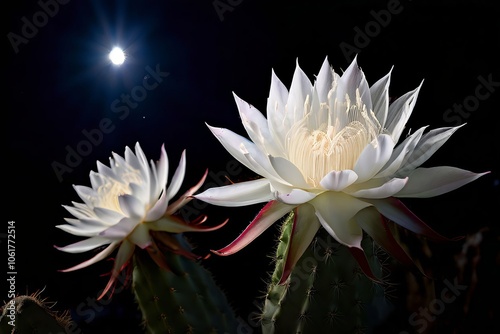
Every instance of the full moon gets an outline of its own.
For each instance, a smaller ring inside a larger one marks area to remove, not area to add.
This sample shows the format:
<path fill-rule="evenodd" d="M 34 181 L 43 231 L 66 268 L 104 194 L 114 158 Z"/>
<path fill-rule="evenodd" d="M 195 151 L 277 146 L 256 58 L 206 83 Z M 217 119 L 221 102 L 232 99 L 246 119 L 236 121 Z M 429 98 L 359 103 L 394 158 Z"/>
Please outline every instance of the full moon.
<path fill-rule="evenodd" d="M 125 55 L 122 49 L 118 47 L 114 47 L 109 54 L 109 58 L 113 64 L 118 65 L 120 65 L 124 63 L 125 59 Z"/>

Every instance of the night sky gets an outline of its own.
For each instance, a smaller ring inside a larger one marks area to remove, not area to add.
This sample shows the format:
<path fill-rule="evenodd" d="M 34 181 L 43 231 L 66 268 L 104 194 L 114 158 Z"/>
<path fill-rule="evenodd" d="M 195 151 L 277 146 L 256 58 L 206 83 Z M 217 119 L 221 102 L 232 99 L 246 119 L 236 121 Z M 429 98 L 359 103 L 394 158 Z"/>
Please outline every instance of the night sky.
<path fill-rule="evenodd" d="M 459 327 L 451 321 L 448 328 L 460 327 L 460 333 L 498 325 L 491 320 L 499 316 L 500 231 L 499 227 L 500 183 L 500 50 L 500 6 L 493 1 L 419 1 L 415 0 L 361 1 L 271 1 L 244 0 L 159 1 L 119 1 L 45 0 L 10 2 L 4 9 L 4 83 L 5 117 L 4 130 L 7 153 L 4 157 L 4 217 L 0 231 L 2 252 L 6 254 L 7 221 L 16 221 L 16 287 L 19 295 L 45 289 L 41 296 L 56 302 L 55 310 L 70 310 L 82 332 L 99 333 L 98 328 L 112 324 L 117 333 L 140 333 L 138 317 L 129 288 L 114 296 L 110 303 L 98 306 L 100 312 L 84 313 L 105 285 L 112 262 L 104 261 L 71 273 L 57 272 L 89 258 L 91 254 L 67 254 L 54 249 L 81 239 L 54 228 L 71 215 L 61 206 L 80 201 L 72 185 L 90 185 L 89 172 L 96 169 L 96 160 L 107 164 L 112 151 L 122 155 L 125 148 L 139 142 L 148 159 L 159 159 L 161 144 L 165 144 L 172 172 L 185 148 L 187 155 L 187 172 L 181 193 L 196 183 L 208 167 L 207 185 L 219 185 L 248 180 L 257 176 L 237 163 L 210 132 L 205 124 L 225 127 L 245 136 L 232 92 L 265 113 L 272 69 L 288 88 L 297 62 L 312 81 L 326 56 L 338 73 L 347 67 L 355 55 L 370 85 L 393 69 L 389 94 L 394 99 L 424 83 L 405 133 L 429 124 L 429 129 L 465 124 L 424 166 L 449 165 L 477 172 L 491 173 L 451 193 L 428 199 L 409 199 L 404 201 L 419 217 L 446 236 L 469 235 L 487 227 L 479 247 L 478 284 L 470 302 L 471 308 Z M 226 293 L 239 316 L 245 320 L 257 309 L 267 276 L 278 230 L 278 223 L 242 251 L 229 257 L 212 256 L 203 263 Z M 217 232 L 187 235 L 201 254 L 227 245 L 251 221 L 262 205 L 239 208 L 219 208 L 192 202 L 194 210 L 209 216 L 207 224 L 217 224 L 229 217 L 229 223 Z M 464 242 L 435 246 L 431 266 L 441 269 L 440 276 L 453 279 L 454 272 L 445 273 Z M 385 333 L 397 333 L 408 328 L 408 314 L 401 313 L 389 318 Z M 121 67 L 113 66 L 106 57 L 113 46 L 121 46 L 128 56 Z M 453 319 L 461 307 L 454 306 L 440 319 Z M 7 301 L 7 293 L 3 293 L 0 300 Z"/>

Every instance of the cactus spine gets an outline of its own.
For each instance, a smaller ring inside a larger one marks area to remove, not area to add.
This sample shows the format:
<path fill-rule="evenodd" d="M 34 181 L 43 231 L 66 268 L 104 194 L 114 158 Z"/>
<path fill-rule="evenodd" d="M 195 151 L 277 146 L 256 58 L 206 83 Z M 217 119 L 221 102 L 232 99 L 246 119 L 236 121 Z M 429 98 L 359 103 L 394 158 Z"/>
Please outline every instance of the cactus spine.
<path fill-rule="evenodd" d="M 72 326 L 69 315 L 65 313 L 60 314 L 52 310 L 50 306 L 46 304 L 44 299 L 39 299 L 39 292 L 32 295 L 22 295 L 14 298 L 4 305 L 0 319 L 0 333 L 36 333 L 59 334 L 64 334 L 68 331 L 66 329 Z"/>
<path fill-rule="evenodd" d="M 166 252 L 165 255 L 172 271 L 168 271 L 161 268 L 144 252 L 135 252 L 134 257 L 133 283 L 132 287 L 143 317 L 144 325 L 148 333 L 207 333 L 231 334 L 236 332 L 237 322 L 232 309 L 223 293 L 216 284 L 211 274 L 197 262 L 176 254 Z M 176 235 L 180 243 L 187 244 L 182 235 Z"/>
<path fill-rule="evenodd" d="M 293 224 L 293 211 L 284 222 L 276 252 L 276 265 L 269 284 L 261 317 L 262 330 L 264 334 L 315 333 L 350 333 L 364 332 L 371 326 L 368 314 L 375 310 L 372 302 L 376 301 L 380 303 L 377 307 L 382 306 L 388 307 L 384 298 L 384 289 L 365 276 L 346 247 L 335 241 L 325 230 L 321 228 L 313 241 L 296 265 L 285 285 L 278 285 L 283 268 L 285 256 Z M 374 273 L 378 277 L 382 277 L 382 267 L 374 251 L 373 243 L 370 239 L 364 238 L 363 247 Z"/>

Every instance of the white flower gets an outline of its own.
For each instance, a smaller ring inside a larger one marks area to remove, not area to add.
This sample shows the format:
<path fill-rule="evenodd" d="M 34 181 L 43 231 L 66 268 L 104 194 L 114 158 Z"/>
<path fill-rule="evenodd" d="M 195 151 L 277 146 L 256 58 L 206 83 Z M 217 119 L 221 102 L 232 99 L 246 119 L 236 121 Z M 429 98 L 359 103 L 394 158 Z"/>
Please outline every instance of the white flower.
<path fill-rule="evenodd" d="M 64 247 L 55 247 L 59 250 L 70 253 L 86 252 L 107 244 L 106 248 L 90 259 L 63 271 L 72 271 L 86 267 L 105 258 L 119 247 L 110 280 L 101 297 L 113 286 L 118 274 L 128 263 L 133 254 L 136 245 L 143 249 L 147 249 L 152 257 L 159 265 L 168 269 L 168 265 L 158 246 L 192 258 L 197 257 L 181 247 L 177 240 L 169 234 L 196 231 L 210 231 L 221 227 L 224 223 L 215 227 L 202 227 L 198 225 L 207 217 L 203 217 L 195 224 L 186 223 L 174 215 L 180 208 L 192 199 L 192 195 L 200 188 L 206 178 L 207 172 L 198 183 L 175 201 L 169 205 L 169 201 L 178 193 L 184 178 L 186 165 L 185 151 L 183 151 L 179 164 L 167 189 L 168 167 L 168 158 L 163 145 L 160 159 L 156 164 L 152 161 L 148 162 L 141 148 L 137 142 L 134 154 L 130 148 L 126 146 L 124 158 L 114 153 L 108 167 L 97 161 L 97 173 L 92 171 L 90 175 L 91 187 L 81 186 L 73 186 L 83 203 L 72 202 L 73 206 L 63 206 L 76 218 L 66 218 L 67 224 L 55 226 L 62 230 L 77 236 L 88 238 Z"/>
<path fill-rule="evenodd" d="M 236 240 L 226 247 L 215 252 L 221 255 L 233 254 L 247 245 L 286 213 L 295 210 L 293 234 L 281 282 L 285 280 L 321 226 L 339 242 L 349 248 L 367 275 L 371 273 L 360 244 L 364 230 L 399 260 L 409 262 L 409 257 L 396 242 L 386 227 L 384 217 L 414 232 L 436 239 L 445 239 L 426 225 L 405 207 L 396 197 L 432 197 L 454 190 L 484 175 L 448 166 L 419 168 L 459 127 L 440 128 L 424 133 L 424 126 L 405 138 L 396 146 L 415 105 L 420 86 L 402 96 L 389 105 L 390 72 L 370 87 L 355 59 L 342 75 L 335 73 L 326 58 L 313 85 L 297 64 L 289 92 L 273 72 L 267 107 L 267 120 L 257 109 L 235 96 L 241 119 L 251 141 L 224 128 L 208 127 L 231 155 L 262 178 L 207 190 L 195 197 L 208 203 L 224 206 L 239 206 L 268 202 L 257 216 Z"/>

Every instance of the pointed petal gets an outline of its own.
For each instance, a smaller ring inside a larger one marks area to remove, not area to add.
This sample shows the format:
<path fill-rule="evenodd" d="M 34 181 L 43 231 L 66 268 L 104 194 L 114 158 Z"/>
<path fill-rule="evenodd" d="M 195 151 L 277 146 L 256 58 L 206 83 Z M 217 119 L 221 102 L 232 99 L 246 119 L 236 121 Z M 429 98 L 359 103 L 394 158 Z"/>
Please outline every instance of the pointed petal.
<path fill-rule="evenodd" d="M 332 88 L 333 76 L 332 70 L 328 61 L 328 57 L 325 57 L 315 83 L 315 88 L 316 86 L 320 104 L 321 103 L 328 103 L 328 94 L 331 88 Z"/>
<path fill-rule="evenodd" d="M 234 254 L 246 246 L 272 225 L 276 221 L 295 208 L 295 206 L 285 204 L 275 201 L 269 201 L 263 208 L 254 219 L 234 241 L 227 246 L 214 252 L 215 254 L 224 256 Z"/>
<path fill-rule="evenodd" d="M 401 176 L 398 171 L 404 162 L 407 158 L 413 151 L 421 137 L 423 132 L 426 127 L 422 127 L 406 138 L 402 143 L 395 147 L 392 154 L 390 158 L 386 164 L 381 170 L 381 171 L 374 176 L 375 178 L 386 177 L 391 177 L 395 175 Z"/>
<path fill-rule="evenodd" d="M 398 171 L 398 175 L 406 175 L 421 165 L 426 161 L 449 139 L 453 133 L 465 124 L 455 127 L 448 127 L 435 129 L 430 131 L 421 137 L 416 146 L 406 158 L 403 163 L 400 170 Z"/>
<path fill-rule="evenodd" d="M 367 207 L 359 212 L 354 218 L 360 227 L 372 237 L 374 241 L 399 262 L 409 268 L 416 267 L 423 275 L 428 276 L 428 274 L 418 263 L 414 261 L 396 240 L 393 235 L 387 222 L 375 207 Z"/>
<path fill-rule="evenodd" d="M 278 195 L 278 199 L 283 203 L 297 205 L 305 203 L 309 201 L 318 195 L 317 193 L 308 192 L 300 189 L 293 189 L 290 193 L 282 194 Z"/>
<path fill-rule="evenodd" d="M 399 225 L 413 232 L 424 236 L 434 240 L 441 241 L 459 240 L 461 237 L 450 239 L 443 236 L 435 231 L 422 221 L 401 202 L 397 199 L 392 197 L 385 199 L 365 199 L 366 202 L 372 203 L 380 213 L 387 218 L 393 221 Z"/>
<path fill-rule="evenodd" d="M 354 171 L 350 170 L 343 170 L 341 171 L 333 171 L 324 176 L 320 183 L 320 184 L 324 189 L 334 191 L 341 191 L 352 184 L 358 179 L 358 175 Z"/>
<path fill-rule="evenodd" d="M 57 249 L 69 253 L 80 253 L 85 252 L 110 243 L 109 239 L 101 237 L 92 237 L 63 247 L 53 246 Z"/>
<path fill-rule="evenodd" d="M 389 106 L 389 89 L 391 74 L 393 66 L 389 72 L 389 73 L 375 83 L 370 87 L 370 92 L 372 100 L 373 105 L 372 109 L 382 128 L 384 128 L 387 117 L 388 110 Z"/>
<path fill-rule="evenodd" d="M 226 224 L 228 220 L 216 226 L 209 227 L 205 226 L 195 225 L 189 224 L 176 217 L 172 216 L 167 216 L 155 221 L 146 223 L 148 228 L 149 229 L 155 231 L 162 231 L 172 233 L 195 232 L 213 231 L 218 229 L 222 227 Z"/>
<path fill-rule="evenodd" d="M 145 207 L 144 203 L 134 196 L 126 194 L 118 196 L 118 199 L 120 207 L 124 214 L 130 218 L 141 219 L 145 216 Z"/>
<path fill-rule="evenodd" d="M 390 105 L 385 127 L 392 137 L 394 143 L 398 143 L 401 134 L 411 114 L 416 103 L 417 97 L 423 82 L 416 88 L 416 89 L 405 94 L 399 98 Z"/>
<path fill-rule="evenodd" d="M 103 231 L 103 229 L 107 228 L 104 226 L 93 226 L 84 224 L 79 221 L 71 221 L 75 223 L 72 225 L 65 224 L 63 225 L 56 225 L 56 228 L 58 228 L 68 233 L 78 236 L 92 237 L 98 234 Z M 65 219 L 69 222 L 71 220 Z"/>
<path fill-rule="evenodd" d="M 326 192 L 313 199 L 310 203 L 315 207 L 317 215 L 322 226 L 339 242 L 344 245 L 351 247 L 361 247 L 362 231 L 355 223 L 350 222 L 351 218 L 360 210 L 370 205 L 370 204 L 357 199 L 341 192 Z"/>
<path fill-rule="evenodd" d="M 281 151 L 283 151 L 284 143 L 284 134 L 287 128 L 288 124 L 285 124 L 285 108 L 288 98 L 288 91 L 286 88 L 273 71 L 272 70 L 271 84 L 268 101 L 267 102 L 267 115 L 268 127 L 271 134 L 277 147 Z"/>
<path fill-rule="evenodd" d="M 345 95 L 347 94 L 351 100 L 356 100 L 356 92 L 358 89 L 361 99 L 366 106 L 368 110 L 372 110 L 372 104 L 369 87 L 363 72 L 359 67 L 357 63 L 357 55 L 355 57 L 349 66 L 345 71 L 340 78 L 337 90 L 337 96 L 340 101 L 345 101 Z"/>
<path fill-rule="evenodd" d="M 376 283 L 382 283 L 374 274 L 369 264 L 368 260 L 364 251 L 361 247 L 349 247 L 350 252 L 357 262 L 360 268 L 366 276 Z"/>
<path fill-rule="evenodd" d="M 399 197 L 405 197 L 424 198 L 436 196 L 452 191 L 464 185 L 473 181 L 490 172 L 480 173 L 475 173 L 465 170 L 453 167 L 445 166 L 438 166 L 440 167 L 422 168 L 418 168 L 409 174 L 409 180 L 403 189 L 394 196 Z"/>
<path fill-rule="evenodd" d="M 199 194 L 193 196 L 193 197 L 213 205 L 227 206 L 229 207 L 250 205 L 269 201 L 274 199 L 274 195 L 271 191 L 269 180 L 263 178 L 261 179 L 241 182 L 225 186 L 210 188 Z"/>
<path fill-rule="evenodd" d="M 97 300 L 102 299 L 107 293 L 115 284 L 119 274 L 125 267 L 128 263 L 134 252 L 135 245 L 127 240 L 125 239 L 118 250 L 117 254 L 111 274 L 110 280 L 108 282 L 105 288 L 98 298 Z"/>
<path fill-rule="evenodd" d="M 400 179 L 394 178 L 384 183 L 380 186 L 372 188 L 362 189 L 352 192 L 347 192 L 352 196 L 359 198 L 372 198 L 377 199 L 390 197 L 391 196 L 398 192 L 404 187 L 408 180 L 408 178 Z"/>
<path fill-rule="evenodd" d="M 114 210 L 112 210 L 105 208 L 99 207 L 95 207 L 93 210 L 96 215 L 99 219 L 103 226 L 104 225 L 110 226 L 116 224 L 119 220 L 123 218 L 124 216 L 123 214 Z"/>
<path fill-rule="evenodd" d="M 161 152 L 159 161 L 157 163 L 156 168 L 158 179 L 158 184 L 162 189 L 167 183 L 169 165 L 168 160 L 168 156 L 166 152 L 164 144 L 162 144 L 161 148 Z"/>
<path fill-rule="evenodd" d="M 247 161 L 244 155 L 247 151 L 242 151 L 241 146 L 242 144 L 247 147 L 255 146 L 255 144 L 243 137 L 235 133 L 228 129 L 222 128 L 213 127 L 207 124 L 207 125 L 216 138 L 217 138 L 226 150 L 237 160 L 245 166 L 251 170 L 257 173 Z"/>
<path fill-rule="evenodd" d="M 164 215 L 167 209 L 168 205 L 168 200 L 166 192 L 162 192 L 161 196 L 160 197 L 156 202 L 152 208 L 147 212 L 145 217 L 144 220 L 147 221 L 153 221 L 158 219 L 163 215 Z"/>
<path fill-rule="evenodd" d="M 73 187 L 78 195 L 85 203 L 87 205 L 92 208 L 93 204 L 90 200 L 93 198 L 97 198 L 99 197 L 95 190 L 91 188 L 84 186 L 74 185 Z"/>
<path fill-rule="evenodd" d="M 267 154 L 276 155 L 281 155 L 281 151 L 274 143 L 273 137 L 270 132 L 267 120 L 261 112 L 257 109 L 237 96 L 237 95 L 233 93 L 243 125 L 250 138 L 261 150 Z"/>
<path fill-rule="evenodd" d="M 178 210 L 194 198 L 193 195 L 203 184 L 205 181 L 208 174 L 208 169 L 206 169 L 204 174 L 198 183 L 194 186 L 190 188 L 181 196 L 174 202 L 169 205 L 166 211 L 166 215 L 171 215 L 178 211 Z"/>
<path fill-rule="evenodd" d="M 310 188 L 310 187 L 305 180 L 301 172 L 293 163 L 286 159 L 281 157 L 277 157 L 269 156 L 270 161 L 274 169 L 283 180 L 296 187 L 303 188 Z"/>
<path fill-rule="evenodd" d="M 136 220 L 128 218 L 123 218 L 120 222 L 116 224 L 101 232 L 100 236 L 108 238 L 114 240 L 122 240 L 133 231 L 133 229 L 141 222 Z"/>
<path fill-rule="evenodd" d="M 92 258 L 81 263 L 73 267 L 67 269 L 61 270 L 59 271 L 63 272 L 67 272 L 77 270 L 86 267 L 99 261 L 105 258 L 113 252 L 115 248 L 119 245 L 120 241 L 115 241 L 102 251 Z"/>
<path fill-rule="evenodd" d="M 353 169 L 358 176 L 356 183 L 360 183 L 368 180 L 378 173 L 387 162 L 391 156 L 394 147 L 394 143 L 389 135 L 381 134 L 363 149 Z"/>
<path fill-rule="evenodd" d="M 128 240 L 142 249 L 144 249 L 150 245 L 152 241 L 152 239 L 149 233 L 149 230 L 148 225 L 143 223 L 144 224 L 139 224 L 133 231 L 125 240 Z"/>
<path fill-rule="evenodd" d="M 184 179 L 186 166 L 186 152 L 185 149 L 182 153 L 178 166 L 173 176 L 169 186 L 167 190 L 167 196 L 168 200 L 172 199 L 177 193 L 179 190 L 181 186 Z"/>
<path fill-rule="evenodd" d="M 308 95 L 310 96 L 312 92 L 312 84 L 307 76 L 300 67 L 297 59 L 295 71 L 293 76 L 287 101 L 286 110 L 286 114 L 288 121 L 288 125 L 293 124 L 302 119 L 305 115 L 304 104 Z"/>
<path fill-rule="evenodd" d="M 309 246 L 320 227 L 319 219 L 315 215 L 315 208 L 311 205 L 306 203 L 295 208 L 295 212 L 293 218 L 293 224 L 291 236 L 288 248 L 281 278 L 278 284 L 282 284 L 287 280 L 295 265 L 305 251 Z"/>

